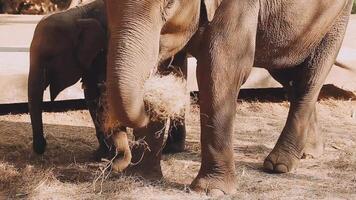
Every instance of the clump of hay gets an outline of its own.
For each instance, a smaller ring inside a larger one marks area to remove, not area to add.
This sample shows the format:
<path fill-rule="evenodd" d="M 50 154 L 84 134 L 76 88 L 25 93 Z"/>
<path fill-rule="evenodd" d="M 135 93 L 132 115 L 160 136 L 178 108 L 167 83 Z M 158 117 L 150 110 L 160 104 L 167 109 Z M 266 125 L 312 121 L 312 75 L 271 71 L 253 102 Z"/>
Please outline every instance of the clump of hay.
<path fill-rule="evenodd" d="M 176 121 L 183 120 L 186 108 L 188 108 L 190 104 L 190 97 L 187 91 L 186 86 L 186 79 L 177 76 L 172 73 L 167 75 L 153 75 L 144 83 L 143 90 L 143 98 L 146 108 L 146 110 L 150 116 L 151 120 L 156 121 L 161 121 L 171 119 Z M 100 110 L 97 111 L 101 113 L 102 119 L 96 119 L 104 124 L 104 132 L 109 133 L 111 132 L 120 126 L 117 120 L 111 118 L 110 111 L 108 107 L 106 88 L 106 84 L 102 83 L 100 87 L 101 93 L 99 100 Z"/>
<path fill-rule="evenodd" d="M 145 82 L 143 90 L 143 97 L 145 104 L 147 112 L 150 114 L 151 120 L 165 120 L 169 119 L 180 120 L 184 118 L 185 109 L 190 100 L 187 92 L 186 85 L 186 80 L 173 74 L 167 75 L 153 75 Z"/>

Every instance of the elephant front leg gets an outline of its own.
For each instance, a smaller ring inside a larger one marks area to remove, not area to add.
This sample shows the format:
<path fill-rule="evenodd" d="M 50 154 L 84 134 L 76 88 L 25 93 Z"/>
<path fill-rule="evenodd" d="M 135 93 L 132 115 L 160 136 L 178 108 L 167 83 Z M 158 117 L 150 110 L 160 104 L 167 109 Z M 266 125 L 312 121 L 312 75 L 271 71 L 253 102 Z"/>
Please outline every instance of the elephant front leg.
<path fill-rule="evenodd" d="M 222 2 L 211 24 L 206 30 L 204 34 L 204 43 L 202 48 L 202 53 L 198 58 L 197 76 L 198 81 L 201 124 L 201 151 L 202 161 L 200 170 L 197 176 L 191 184 L 192 189 L 199 191 L 204 191 L 214 196 L 235 193 L 236 179 L 232 136 L 234 119 L 236 112 L 236 100 L 241 86 L 244 82 L 249 74 L 253 65 L 255 44 L 255 37 L 257 28 L 258 10 L 258 1 L 240 1 L 228 0 Z"/>
<path fill-rule="evenodd" d="M 161 159 L 163 145 L 164 133 L 165 126 L 164 122 L 151 122 L 144 128 L 134 129 L 134 134 L 136 143 L 132 147 L 132 162 L 130 166 L 125 170 L 125 174 L 130 175 L 138 176 L 150 180 L 158 180 L 162 179 L 163 175 L 161 169 L 160 163 Z"/>
<path fill-rule="evenodd" d="M 99 146 L 94 153 L 94 159 L 98 161 L 99 161 L 103 158 L 108 158 L 108 159 L 112 158 L 115 154 L 115 149 L 113 148 L 113 144 L 111 138 L 106 138 L 106 136 L 110 134 L 108 134 L 104 133 L 104 109 L 102 105 L 99 105 L 100 99 L 102 94 L 100 92 L 96 85 L 92 85 L 86 84 L 84 91 L 85 99 L 95 128 L 97 140 L 98 140 Z"/>

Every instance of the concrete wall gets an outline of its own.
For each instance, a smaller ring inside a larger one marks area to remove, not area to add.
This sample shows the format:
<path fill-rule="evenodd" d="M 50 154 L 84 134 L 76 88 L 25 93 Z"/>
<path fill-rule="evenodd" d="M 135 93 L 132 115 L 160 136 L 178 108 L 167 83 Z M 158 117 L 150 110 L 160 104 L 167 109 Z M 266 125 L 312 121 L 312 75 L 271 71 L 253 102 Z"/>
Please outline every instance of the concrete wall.
<path fill-rule="evenodd" d="M 31 42 L 34 29 L 37 23 L 43 16 L 15 15 L 0 15 L 0 104 L 27 102 L 27 80 L 29 65 L 29 55 L 28 51 Z M 348 28 L 346 37 L 338 58 L 342 62 L 353 68 L 354 73 L 334 66 L 326 83 L 331 83 L 336 85 L 341 88 L 352 91 L 356 91 L 356 14 L 351 19 L 350 24 Z M 248 80 L 243 87 L 246 88 L 257 88 L 280 87 L 280 85 L 263 69 L 254 68 Z M 61 93 L 57 100 L 74 99 L 83 98 L 83 94 L 80 83 L 79 83 Z M 195 74 L 196 61 L 192 57 L 189 61 L 188 83 L 190 91 L 196 91 L 197 89 Z M 45 96 L 45 100 L 49 100 L 49 94 L 47 90 Z"/>

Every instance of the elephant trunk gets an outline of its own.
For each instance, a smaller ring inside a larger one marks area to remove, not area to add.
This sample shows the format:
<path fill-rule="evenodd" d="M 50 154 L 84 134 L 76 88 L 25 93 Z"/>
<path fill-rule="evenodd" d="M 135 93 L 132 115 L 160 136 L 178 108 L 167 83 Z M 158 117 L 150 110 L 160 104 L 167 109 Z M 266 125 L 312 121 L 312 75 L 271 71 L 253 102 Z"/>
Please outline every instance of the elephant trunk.
<path fill-rule="evenodd" d="M 132 156 L 128 141 L 127 133 L 124 131 L 120 131 L 118 132 L 113 134 L 112 138 L 117 151 L 119 152 L 123 152 L 123 158 L 121 159 L 117 159 L 114 161 L 112 166 L 115 171 L 120 172 L 121 172 L 129 166 L 131 162 Z"/>
<path fill-rule="evenodd" d="M 159 47 L 159 40 L 160 30 L 159 23 L 155 23 L 151 18 L 142 16 L 139 11 L 131 10 L 122 11 L 119 17 L 111 14 L 108 7 L 108 15 L 110 36 L 109 45 L 107 74 L 108 92 L 108 103 L 112 118 L 117 120 L 120 125 L 135 128 L 145 127 L 149 121 L 149 117 L 145 110 L 143 98 L 143 84 L 157 64 Z"/>

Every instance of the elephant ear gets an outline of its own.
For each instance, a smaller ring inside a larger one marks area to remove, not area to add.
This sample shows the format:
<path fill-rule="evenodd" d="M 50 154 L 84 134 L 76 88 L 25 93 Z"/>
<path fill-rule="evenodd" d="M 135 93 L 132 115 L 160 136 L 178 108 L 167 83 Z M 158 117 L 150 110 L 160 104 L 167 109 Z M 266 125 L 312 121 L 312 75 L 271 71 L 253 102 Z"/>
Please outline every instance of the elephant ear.
<path fill-rule="evenodd" d="M 65 89 L 73 85 L 80 80 L 80 79 L 82 75 L 83 71 L 71 63 L 63 63 L 69 65 L 63 65 L 61 68 L 59 67 L 54 68 L 50 66 L 47 69 L 46 73 L 48 77 L 50 89 L 50 95 L 51 101 L 54 101 L 59 94 L 61 92 Z"/>
<path fill-rule="evenodd" d="M 100 51 L 104 49 L 106 45 L 106 34 L 104 30 L 98 21 L 94 19 L 80 19 L 76 21 L 76 23 L 79 31 L 78 36 L 77 45 L 74 50 L 75 58 L 77 62 L 75 63 L 70 62 L 67 60 L 57 61 L 60 62 L 64 61 L 65 65 L 57 65 L 61 68 L 48 67 L 48 74 L 50 82 L 50 93 L 52 102 L 57 96 L 60 92 L 74 84 L 81 78 L 83 78 L 83 74 L 91 70 L 91 66 L 95 66 L 92 63 L 100 52 Z M 71 46 L 64 46 L 70 51 Z"/>
<path fill-rule="evenodd" d="M 101 25 L 98 20 L 94 19 L 79 19 L 81 20 L 77 20 L 77 24 L 80 28 L 81 30 L 79 38 L 78 50 L 77 54 L 77 58 L 79 62 L 81 68 L 85 71 L 86 71 L 90 70 L 93 62 L 97 55 L 106 48 L 106 33 L 104 29 Z"/>
<path fill-rule="evenodd" d="M 205 17 L 207 21 L 211 22 L 215 14 L 215 12 L 219 6 L 222 1 L 223 0 L 203 0 L 202 5 L 204 9 L 201 11 L 203 12 L 202 15 L 203 16 Z"/>

